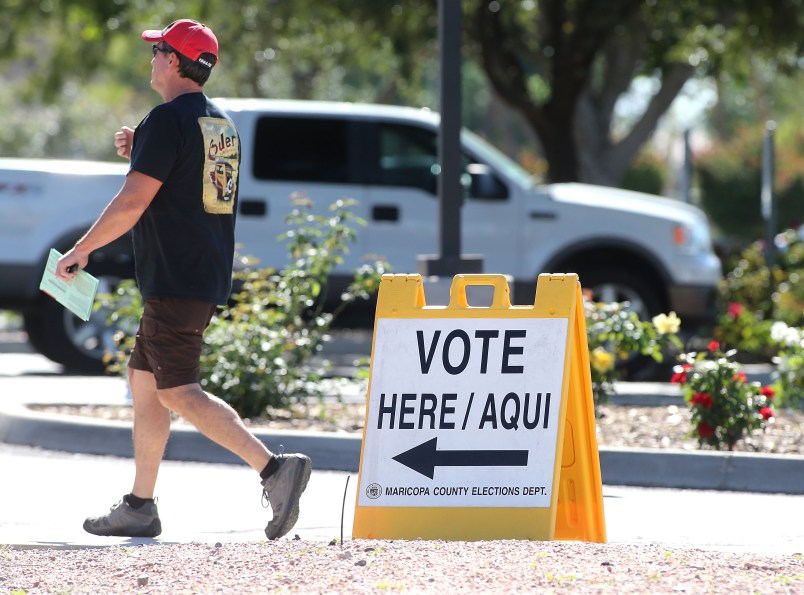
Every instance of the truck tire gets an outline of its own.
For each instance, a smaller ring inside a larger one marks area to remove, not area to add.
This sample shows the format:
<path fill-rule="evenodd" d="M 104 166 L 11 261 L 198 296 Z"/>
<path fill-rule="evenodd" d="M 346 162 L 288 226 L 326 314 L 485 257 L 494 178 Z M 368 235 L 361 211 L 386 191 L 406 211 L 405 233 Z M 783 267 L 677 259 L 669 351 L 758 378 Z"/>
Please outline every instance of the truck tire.
<path fill-rule="evenodd" d="M 70 372 L 82 374 L 101 374 L 105 372 L 104 353 L 117 351 L 113 338 L 118 329 L 108 324 L 108 312 L 103 309 L 93 312 L 87 322 L 78 318 L 56 301 L 42 294 L 35 310 L 24 315 L 24 326 L 31 344 L 34 349 L 49 359 L 61 364 Z M 118 276 L 98 276 L 99 282 L 98 293 L 107 293 L 113 290 L 121 280 Z"/>
<path fill-rule="evenodd" d="M 43 354 L 43 349 L 47 348 L 46 333 L 41 320 L 41 316 L 39 312 L 40 308 L 39 303 L 36 308 L 23 313 L 23 327 L 27 335 L 28 341 L 36 352 Z"/>
<path fill-rule="evenodd" d="M 629 302 L 632 310 L 636 312 L 642 320 L 648 320 L 664 310 L 663 290 L 653 286 L 645 279 L 630 272 L 612 268 L 601 268 L 578 272 L 580 282 L 583 289 L 591 291 L 595 301 L 610 303 L 615 302 Z"/>

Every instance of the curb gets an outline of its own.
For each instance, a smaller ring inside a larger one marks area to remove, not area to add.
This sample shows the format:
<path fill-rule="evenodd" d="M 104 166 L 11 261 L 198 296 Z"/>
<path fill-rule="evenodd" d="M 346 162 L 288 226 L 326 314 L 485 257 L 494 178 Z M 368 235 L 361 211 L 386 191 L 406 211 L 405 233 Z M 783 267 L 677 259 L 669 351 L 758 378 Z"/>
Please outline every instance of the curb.
<path fill-rule="evenodd" d="M 643 449 L 599 448 L 603 484 L 684 489 L 692 489 L 800 495 L 804 493 L 804 456 L 672 450 L 658 451 Z"/>
<path fill-rule="evenodd" d="M 669 450 L 609 448 L 599 448 L 603 484 L 661 488 L 716 490 L 767 493 L 804 494 L 804 456 Z M 36 413 L 19 404 L 1 404 L 0 409 L 0 442 L 74 453 L 126 457 L 133 457 L 130 423 L 89 419 L 73 420 L 64 415 Z M 305 431 L 254 431 L 255 436 L 275 450 L 281 448 L 288 452 L 303 452 L 313 458 L 317 469 L 358 472 L 362 437 L 354 434 Z M 208 439 L 191 427 L 173 427 L 165 454 L 165 460 L 232 464 L 241 462 L 238 457 Z"/>

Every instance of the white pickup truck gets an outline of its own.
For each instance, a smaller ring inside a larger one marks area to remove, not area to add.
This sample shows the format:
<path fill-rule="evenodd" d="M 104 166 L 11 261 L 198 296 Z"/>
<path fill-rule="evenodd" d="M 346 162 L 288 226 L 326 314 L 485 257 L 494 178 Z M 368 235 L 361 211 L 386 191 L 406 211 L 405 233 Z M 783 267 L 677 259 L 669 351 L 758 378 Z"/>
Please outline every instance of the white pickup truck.
<path fill-rule="evenodd" d="M 542 272 L 579 272 L 582 285 L 604 301 L 631 301 L 632 307 L 646 315 L 673 310 L 690 326 L 712 317 L 722 267 L 712 248 L 707 219 L 700 209 L 671 199 L 582 184 L 540 185 L 519 166 L 468 130 L 461 134 L 466 192 L 461 221 L 463 253 L 482 255 L 484 272 L 507 274 L 514 278 L 514 303 L 532 303 L 537 275 Z M 237 237 L 241 253 L 258 257 L 263 265 L 281 267 L 286 258 L 285 248 L 276 239 L 284 230 L 292 193 L 302 192 L 322 208 L 341 197 L 357 198 L 356 214 L 367 220 L 333 282 L 341 284 L 368 254 L 385 256 L 395 272 L 417 272 L 417 255 L 437 253 L 439 224 L 436 188 L 438 115 L 428 110 L 362 104 L 244 99 L 217 99 L 234 120 L 240 132 L 243 151 L 240 173 Z M 75 370 L 100 370 L 103 351 L 111 347 L 111 333 L 100 314 L 83 323 L 37 289 L 50 247 L 65 251 L 82 235 L 122 184 L 128 164 L 76 161 L 0 159 L 0 309 L 21 310 L 31 343 L 40 353 Z M 93 255 L 87 270 L 102 279 L 101 292 L 133 274 L 131 241 L 127 236 Z"/>

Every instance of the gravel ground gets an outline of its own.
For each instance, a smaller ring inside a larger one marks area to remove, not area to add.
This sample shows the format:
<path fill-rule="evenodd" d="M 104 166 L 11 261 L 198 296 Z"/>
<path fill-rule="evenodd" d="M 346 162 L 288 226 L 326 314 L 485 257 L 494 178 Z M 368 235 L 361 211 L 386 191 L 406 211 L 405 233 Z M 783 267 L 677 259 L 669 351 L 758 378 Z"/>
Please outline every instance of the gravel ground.
<path fill-rule="evenodd" d="M 115 593 L 345 593 L 670 593 L 801 593 L 804 588 L 804 559 L 801 554 L 783 557 L 764 557 L 658 546 L 614 545 L 567 542 L 490 541 L 480 542 L 409 541 L 350 541 L 344 544 L 289 540 L 268 543 L 159 545 L 73 550 L 0 550 L 0 587 L 4 592 L 32 595 L 40 593 L 80 594 Z"/>

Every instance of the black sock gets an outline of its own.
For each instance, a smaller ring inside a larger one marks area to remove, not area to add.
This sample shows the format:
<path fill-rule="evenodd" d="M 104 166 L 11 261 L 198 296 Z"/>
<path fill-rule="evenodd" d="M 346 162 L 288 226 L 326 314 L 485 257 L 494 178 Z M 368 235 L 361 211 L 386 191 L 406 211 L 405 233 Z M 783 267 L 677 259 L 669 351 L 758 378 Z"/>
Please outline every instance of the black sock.
<path fill-rule="evenodd" d="M 140 498 L 132 494 L 128 494 L 123 497 L 125 501 L 131 508 L 138 509 L 144 505 L 149 502 L 154 502 L 153 498 Z"/>
<path fill-rule="evenodd" d="M 261 478 L 264 480 L 271 476 L 275 472 L 279 469 L 279 464 L 277 460 L 276 456 L 272 456 L 271 458 L 264 468 L 260 473 Z"/>

